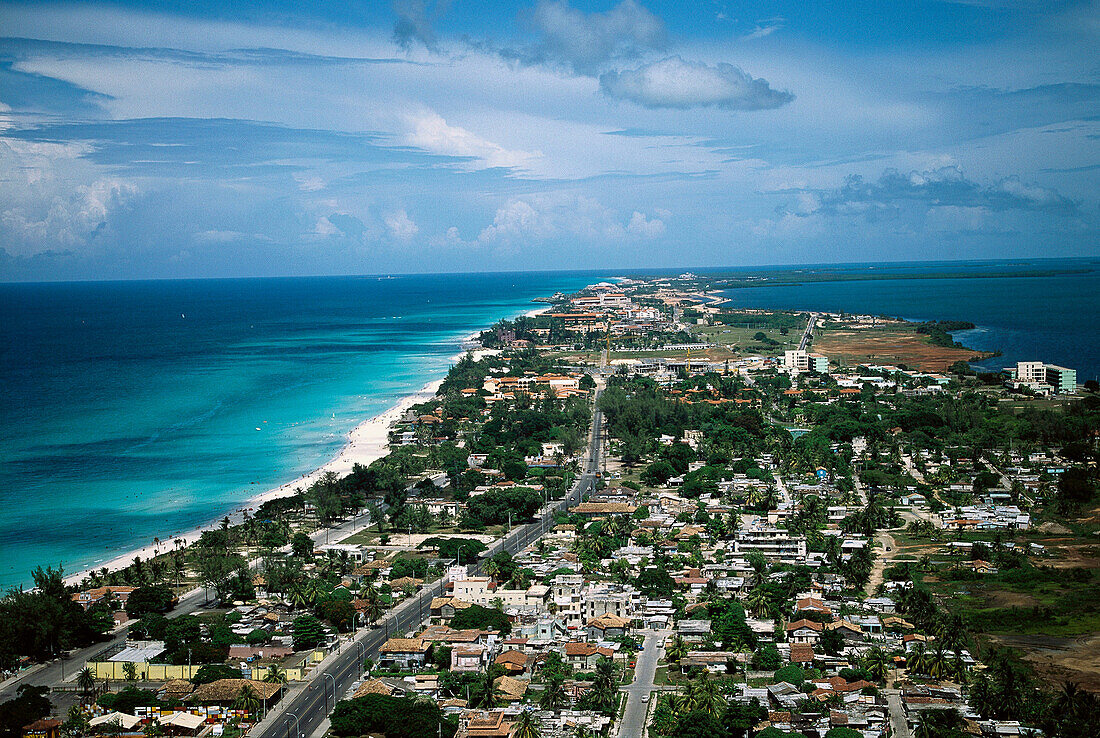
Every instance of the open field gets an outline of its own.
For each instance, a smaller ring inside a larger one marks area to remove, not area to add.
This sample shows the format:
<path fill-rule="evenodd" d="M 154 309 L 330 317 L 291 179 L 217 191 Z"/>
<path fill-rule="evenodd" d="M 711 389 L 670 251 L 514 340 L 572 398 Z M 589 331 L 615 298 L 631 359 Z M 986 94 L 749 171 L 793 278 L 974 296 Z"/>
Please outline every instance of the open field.
<path fill-rule="evenodd" d="M 790 329 L 786 335 L 775 329 L 721 325 L 699 326 L 693 329 L 693 334 L 698 336 L 699 340 L 731 347 L 736 346 L 743 354 L 780 355 L 786 350 L 797 349 L 804 327 Z M 776 341 L 779 345 L 765 345 L 755 340 L 754 335 L 761 331 L 770 339 Z"/>
<path fill-rule="evenodd" d="M 926 371 L 944 371 L 957 361 L 966 361 L 985 354 L 972 350 L 937 346 L 930 343 L 926 335 L 917 333 L 915 328 L 899 326 L 858 330 L 824 329 L 816 335 L 812 344 L 812 350 L 826 355 L 836 363 L 850 365 L 864 362 L 894 364 L 900 363 Z"/>

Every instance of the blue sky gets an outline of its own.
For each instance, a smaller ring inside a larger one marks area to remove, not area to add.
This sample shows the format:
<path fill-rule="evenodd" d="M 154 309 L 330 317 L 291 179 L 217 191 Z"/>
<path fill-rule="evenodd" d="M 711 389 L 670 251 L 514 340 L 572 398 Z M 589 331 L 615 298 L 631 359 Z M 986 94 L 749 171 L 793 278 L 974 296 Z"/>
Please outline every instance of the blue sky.
<path fill-rule="evenodd" d="M 1100 2 L 999 0 L 876 2 L 659 2 L 407 0 L 346 3 L 179 2 L 0 3 L 0 280 L 183 277 L 537 269 L 710 266 L 857 261 L 1100 256 Z"/>

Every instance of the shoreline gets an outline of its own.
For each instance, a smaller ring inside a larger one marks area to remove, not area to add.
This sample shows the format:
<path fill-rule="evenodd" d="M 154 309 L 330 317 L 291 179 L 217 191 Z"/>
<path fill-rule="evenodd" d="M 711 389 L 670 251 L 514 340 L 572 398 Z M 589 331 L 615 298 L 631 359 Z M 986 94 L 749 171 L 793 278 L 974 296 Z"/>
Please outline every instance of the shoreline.
<path fill-rule="evenodd" d="M 218 528 L 227 516 L 232 526 L 242 523 L 246 513 L 270 500 L 291 496 L 305 490 L 324 473 L 331 472 L 343 475 L 349 473 L 356 464 L 366 466 L 389 453 L 389 433 L 393 426 L 409 408 L 434 398 L 446 375 L 428 382 L 417 391 L 400 397 L 394 404 L 382 412 L 357 424 L 347 434 L 345 444 L 334 457 L 317 468 L 290 481 L 251 496 L 232 509 L 215 518 L 188 531 L 171 534 L 165 538 L 157 537 L 147 545 L 131 549 L 98 564 L 64 576 L 63 580 L 66 585 L 77 585 L 91 574 L 105 568 L 110 571 L 123 569 L 130 565 L 135 557 L 141 557 L 143 561 L 191 545 L 200 538 L 203 532 Z M 476 341 L 483 329 L 457 339 L 461 350 L 449 358 L 455 363 L 468 354 L 473 354 L 475 360 L 500 352 L 482 347 Z M 550 310 L 549 306 L 524 312 L 524 316 L 532 317 Z"/>

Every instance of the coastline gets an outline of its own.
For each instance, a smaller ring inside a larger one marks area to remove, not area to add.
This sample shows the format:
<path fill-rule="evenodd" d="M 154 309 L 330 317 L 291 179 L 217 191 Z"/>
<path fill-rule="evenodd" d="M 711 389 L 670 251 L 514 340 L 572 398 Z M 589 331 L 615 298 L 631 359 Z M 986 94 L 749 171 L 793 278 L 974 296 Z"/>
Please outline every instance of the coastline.
<path fill-rule="evenodd" d="M 433 398 L 445 378 L 438 378 L 428 382 L 418 391 L 401 397 L 388 409 L 358 424 L 348 432 L 345 444 L 333 458 L 317 468 L 292 480 L 247 498 L 238 506 L 191 530 L 153 539 L 149 544 L 131 549 L 97 565 L 64 576 L 64 583 L 76 586 L 94 571 L 123 569 L 131 564 L 136 556 L 145 560 L 192 544 L 200 538 L 203 532 L 220 527 L 223 520 L 228 517 L 231 525 L 241 524 L 246 513 L 270 500 L 291 496 L 305 490 L 323 474 L 330 472 L 342 475 L 349 473 L 356 464 L 365 466 L 389 453 L 389 431 L 408 409 Z M 475 343 L 480 334 L 480 330 L 457 340 L 462 350 L 450 357 L 453 363 L 471 353 L 476 360 L 499 352 L 493 349 L 486 349 Z M 550 310 L 549 306 L 524 312 L 525 316 L 531 317 Z"/>

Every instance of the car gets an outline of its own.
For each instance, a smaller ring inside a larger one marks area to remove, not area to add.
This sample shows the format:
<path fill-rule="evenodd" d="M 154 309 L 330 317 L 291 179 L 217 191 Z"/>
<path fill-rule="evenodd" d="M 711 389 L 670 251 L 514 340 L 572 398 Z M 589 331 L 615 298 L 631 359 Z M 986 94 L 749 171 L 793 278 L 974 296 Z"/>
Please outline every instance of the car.
<path fill-rule="evenodd" d="M 646 693 L 648 694 L 643 695 L 642 699 L 642 703 L 645 704 L 649 702 L 650 700 L 650 694 Z"/>

